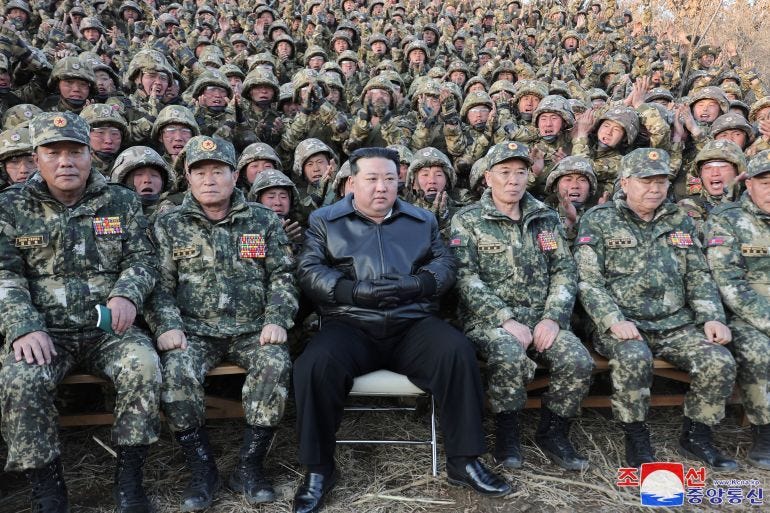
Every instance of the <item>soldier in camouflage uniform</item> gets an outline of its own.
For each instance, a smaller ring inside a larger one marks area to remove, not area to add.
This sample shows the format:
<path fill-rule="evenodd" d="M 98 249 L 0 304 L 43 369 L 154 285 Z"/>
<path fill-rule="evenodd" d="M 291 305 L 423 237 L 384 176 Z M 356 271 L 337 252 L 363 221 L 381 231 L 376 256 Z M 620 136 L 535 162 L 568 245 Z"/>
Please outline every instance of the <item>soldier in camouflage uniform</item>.
<path fill-rule="evenodd" d="M 696 156 L 694 163 L 701 185 L 700 194 L 686 197 L 678 202 L 679 207 L 692 219 L 696 227 L 701 242 L 705 242 L 703 228 L 712 210 L 719 205 L 735 201 L 740 197 L 741 187 L 737 177 L 746 172 L 747 168 L 746 158 L 740 148 L 734 143 L 728 140 L 711 140 L 706 143 Z"/>
<path fill-rule="evenodd" d="M 73 112 L 79 113 L 85 105 L 87 100 L 95 94 L 96 90 L 95 76 L 90 64 L 82 62 L 78 57 L 70 56 L 57 61 L 51 73 L 47 87 L 55 93 L 43 100 L 40 106 L 43 111 Z"/>
<path fill-rule="evenodd" d="M 272 210 L 279 217 L 288 237 L 292 244 L 292 253 L 297 254 L 300 249 L 303 238 L 302 226 L 296 221 L 292 221 L 291 216 L 294 211 L 294 207 L 299 197 L 298 190 L 292 181 L 278 169 L 265 169 L 256 176 L 247 195 L 247 199 L 264 205 Z"/>
<path fill-rule="evenodd" d="M 593 115 L 587 115 L 579 117 L 573 137 L 572 144 L 572 153 L 591 159 L 598 183 L 596 196 L 611 197 L 615 190 L 616 182 L 618 178 L 618 170 L 622 156 L 631 149 L 640 129 L 639 117 L 633 108 L 624 106 L 616 106 L 607 110 L 593 122 Z M 599 197 L 592 197 L 593 202 L 597 201 Z"/>
<path fill-rule="evenodd" d="M 0 135 L 0 190 L 16 183 L 23 183 L 35 172 L 35 164 L 32 154 L 32 146 L 30 140 L 28 127 L 19 127 L 3 131 Z"/>
<path fill-rule="evenodd" d="M 589 207 L 597 189 L 597 179 L 591 161 L 585 157 L 573 155 L 566 157 L 559 162 L 553 172 L 548 175 L 545 188 L 546 198 L 545 203 L 552 208 L 556 209 L 562 222 L 562 226 L 566 238 L 571 244 L 576 238 L 579 219 Z"/>
<path fill-rule="evenodd" d="M 128 127 L 125 118 L 115 109 L 108 105 L 98 103 L 86 105 L 79 115 L 87 121 L 91 129 L 90 135 L 92 158 L 92 166 L 106 177 L 110 176 L 113 163 L 120 151 L 124 140 L 126 139 Z"/>
<path fill-rule="evenodd" d="M 19 104 L 5 111 L 2 116 L 2 128 L 5 130 L 19 126 L 27 127 L 34 116 L 43 111 L 35 105 L 29 104 Z"/>
<path fill-rule="evenodd" d="M 300 196 L 295 203 L 300 222 L 304 224 L 312 212 L 323 205 L 326 197 L 330 192 L 331 185 L 334 179 L 334 173 L 338 164 L 337 157 L 331 148 L 318 139 L 307 139 L 298 144 L 295 150 L 292 170 L 295 183 L 299 183 Z"/>
<path fill-rule="evenodd" d="M 441 231 L 444 236 L 448 235 L 449 222 L 457 207 L 451 196 L 456 180 L 455 171 L 447 156 L 434 147 L 428 147 L 416 151 L 411 160 L 406 178 L 405 185 L 404 199 L 417 206 L 429 210 L 435 214 Z"/>
<path fill-rule="evenodd" d="M 315 70 L 305 69 L 296 73 L 292 80 L 294 95 L 294 101 L 301 105 L 300 110 L 288 124 L 283 132 L 281 140 L 281 148 L 284 154 L 291 155 L 301 141 L 310 138 L 318 139 L 328 145 L 338 154 L 342 151 L 343 142 L 347 140 L 349 135 L 348 121 L 344 112 L 340 110 L 327 99 L 321 83 L 321 79 Z"/>
<path fill-rule="evenodd" d="M 495 458 L 508 468 L 520 468 L 522 463 L 518 415 L 526 401 L 526 385 L 534 376 L 537 359 L 551 367 L 551 380 L 535 441 L 556 464 L 568 470 L 586 470 L 589 461 L 576 452 L 568 438 L 569 419 L 577 415 L 590 384 L 593 361 L 587 349 L 570 330 L 570 319 L 577 289 L 577 275 L 575 265 L 555 212 L 525 191 L 531 161 L 528 147 L 517 142 L 495 144 L 486 157 L 486 179 L 489 186 L 478 203 L 462 208 L 452 219 L 450 244 L 459 262 L 457 287 L 461 300 L 461 316 L 468 336 L 477 346 L 489 368 L 489 399 L 496 416 L 496 435 Z"/>
<path fill-rule="evenodd" d="M 627 465 L 634 466 L 654 461 L 649 432 L 645 422 L 649 404 L 653 355 L 665 359 L 690 374 L 691 382 L 684 404 L 684 424 L 678 447 L 684 455 L 708 464 L 714 470 L 735 470 L 736 462 L 721 454 L 712 442 L 711 428 L 723 418 L 726 398 L 731 394 L 735 373 L 735 362 L 725 346 L 731 338 L 717 289 L 709 273 L 693 223 L 676 205 L 666 202 L 670 159 L 664 150 L 640 148 L 626 155 L 621 162 L 620 185 L 625 195 L 590 210 L 581 219 L 575 250 L 579 276 L 580 301 L 596 327 L 595 349 L 609 359 L 613 386 L 612 405 L 615 416 L 622 423 L 625 433 Z"/>
<path fill-rule="evenodd" d="M 238 160 L 236 168 L 238 172 L 238 185 L 246 195 L 248 193 L 257 176 L 263 171 L 270 169 L 275 169 L 279 171 L 283 169 L 281 160 L 273 148 L 266 144 L 261 142 L 251 144 L 244 149 Z"/>
<path fill-rule="evenodd" d="M 60 463 L 56 408 L 54 404 L 56 385 L 76 366 L 111 380 L 117 391 L 112 436 L 118 455 L 113 493 L 119 512 L 150 512 L 150 504 L 142 486 L 142 469 L 149 445 L 156 441 L 160 427 L 158 405 L 161 378 L 158 357 L 148 336 L 133 326 L 134 320 L 155 284 L 157 274 L 153 247 L 147 233 L 147 224 L 135 195 L 121 186 L 108 184 L 103 176 L 91 167 L 88 124 L 81 118 L 70 112 L 39 114 L 29 127 L 38 172 L 25 183 L 9 189 L 0 196 L 0 331 L 13 350 L 5 356 L 0 373 L 0 406 L 2 410 L 2 433 L 8 445 L 7 471 L 27 471 L 32 484 L 32 510 L 57 513 L 67 511 L 68 501 Z M 106 305 L 111 311 L 112 323 L 105 326 L 105 332 L 97 328 L 96 305 Z"/>
<path fill-rule="evenodd" d="M 356 149 L 363 147 L 385 146 L 399 144 L 410 147 L 410 132 L 413 128 L 408 121 L 396 115 L 396 98 L 392 83 L 384 77 L 376 76 L 368 81 L 361 94 L 361 108 L 354 119 L 349 138 L 344 145 L 345 152 L 349 154 Z"/>
<path fill-rule="evenodd" d="M 533 124 L 530 131 L 517 131 L 516 141 L 525 142 L 543 153 L 543 167 L 539 173 L 531 172 L 529 178 L 529 191 L 537 198 L 545 198 L 545 185 L 548 175 L 552 172 L 559 160 L 571 153 L 571 141 L 567 133 L 574 126 L 575 119 L 566 102 L 566 98 L 556 95 L 549 95 L 542 100 L 533 114 Z"/>
<path fill-rule="evenodd" d="M 163 150 L 162 156 L 169 165 L 173 166 L 178 156 L 190 138 L 200 134 L 200 130 L 193 114 L 187 107 L 172 105 L 163 108 L 153 123 L 150 136 L 150 140 Z"/>
<path fill-rule="evenodd" d="M 283 126 L 280 112 L 274 108 L 279 98 L 279 84 L 277 78 L 270 72 L 260 68 L 250 71 L 243 83 L 242 98 L 245 102 L 243 108 L 247 126 L 254 135 L 253 139 L 246 138 L 244 133 L 243 146 L 259 141 L 268 144 L 276 149 L 281 141 Z"/>
<path fill-rule="evenodd" d="M 176 177 L 170 165 L 152 148 L 145 146 L 134 146 L 125 150 L 116 158 L 111 177 L 111 182 L 123 184 L 135 191 L 142 205 L 143 212 L 151 224 L 163 212 L 173 207 L 174 203 L 167 199 L 168 194 L 174 191 L 176 184 Z"/>
<path fill-rule="evenodd" d="M 759 468 L 770 469 L 770 402 L 768 398 L 768 384 L 770 364 L 770 290 L 768 286 L 770 270 L 767 264 L 770 236 L 770 151 L 762 151 L 749 161 L 746 184 L 747 191 L 738 201 L 721 205 L 714 209 L 706 225 L 706 255 L 713 276 L 720 290 L 724 304 L 733 315 L 729 324 L 734 338 L 731 346 L 737 365 L 737 383 L 741 390 L 745 412 L 752 426 L 753 444 L 746 455 L 749 463 Z"/>
<path fill-rule="evenodd" d="M 286 345 L 286 330 L 292 327 L 297 307 L 297 289 L 293 274 L 294 262 L 281 222 L 270 209 L 246 201 L 243 193 L 236 186 L 237 176 L 234 147 L 226 141 L 205 136 L 191 138 L 185 149 L 185 173 L 190 186 L 182 205 L 160 217 L 154 226 L 162 271 L 159 285 L 151 297 L 146 318 L 156 336 L 163 366 L 161 405 L 171 428 L 184 453 L 192 476 L 182 498 L 182 511 L 199 511 L 209 506 L 221 483 L 204 425 L 205 409 L 203 382 L 208 371 L 225 359 L 241 366 L 248 371 L 243 391 L 246 427 L 237 465 L 229 480 L 230 488 L 244 495 L 250 504 L 272 501 L 275 493 L 263 470 L 263 461 L 273 438 L 274 430 L 282 418 L 288 390 L 291 363 Z"/>

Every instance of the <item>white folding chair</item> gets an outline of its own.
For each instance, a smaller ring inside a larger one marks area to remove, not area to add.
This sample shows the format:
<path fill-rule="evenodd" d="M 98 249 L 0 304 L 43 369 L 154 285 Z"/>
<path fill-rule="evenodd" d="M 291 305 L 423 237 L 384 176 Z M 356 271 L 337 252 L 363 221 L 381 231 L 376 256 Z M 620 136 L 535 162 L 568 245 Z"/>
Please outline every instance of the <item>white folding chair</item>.
<path fill-rule="evenodd" d="M 337 440 L 337 443 L 352 444 L 393 444 L 416 445 L 430 445 L 432 453 L 432 476 L 437 476 L 437 446 L 435 405 L 433 396 L 417 387 L 404 375 L 382 369 L 355 378 L 350 395 L 365 397 L 413 397 L 428 396 L 430 404 L 431 435 L 429 439 L 407 439 L 385 440 L 361 439 Z M 347 406 L 344 411 L 372 411 L 376 412 L 395 411 L 415 411 L 416 407 L 400 406 L 396 407 L 354 406 Z"/>

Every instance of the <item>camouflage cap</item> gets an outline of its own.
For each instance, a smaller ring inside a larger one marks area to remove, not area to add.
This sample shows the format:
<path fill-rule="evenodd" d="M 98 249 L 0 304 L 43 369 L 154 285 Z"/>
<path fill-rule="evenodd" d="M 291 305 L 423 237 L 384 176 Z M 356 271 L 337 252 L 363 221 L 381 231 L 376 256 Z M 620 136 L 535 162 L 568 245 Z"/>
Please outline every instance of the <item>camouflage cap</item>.
<path fill-rule="evenodd" d="M 561 177 L 572 174 L 579 174 L 585 176 L 589 182 L 591 196 L 597 189 L 597 179 L 590 159 L 582 156 L 571 155 L 564 158 L 558 163 L 556 167 L 548 176 L 546 181 L 545 190 L 546 194 L 551 194 L 554 190 L 556 184 Z"/>
<path fill-rule="evenodd" d="M 746 118 L 739 114 L 732 112 L 728 112 L 727 114 L 723 114 L 716 119 L 712 124 L 710 135 L 715 138 L 720 133 L 729 130 L 742 130 L 746 135 L 746 140 L 748 144 L 754 140 L 754 128 L 747 122 Z"/>
<path fill-rule="evenodd" d="M 751 178 L 770 172 L 770 150 L 765 150 L 758 153 L 753 157 L 751 159 L 748 164 L 747 178 Z"/>
<path fill-rule="evenodd" d="M 710 161 L 723 161 L 731 163 L 736 169 L 738 175 L 747 171 L 747 165 L 746 158 L 741 148 L 736 144 L 729 140 L 708 140 L 703 146 L 696 156 L 694 161 L 699 175 L 702 165 Z"/>
<path fill-rule="evenodd" d="M 760 111 L 770 106 L 770 96 L 765 96 L 755 101 L 751 106 L 748 119 L 751 123 L 757 121 L 757 117 Z"/>
<path fill-rule="evenodd" d="M 260 142 L 249 144 L 242 152 L 238 160 L 236 168 L 239 172 L 244 173 L 247 166 L 252 162 L 259 160 L 267 160 L 273 163 L 276 169 L 282 170 L 282 164 L 280 159 L 273 148 L 267 144 Z"/>
<path fill-rule="evenodd" d="M 515 159 L 521 160 L 526 162 L 529 167 L 533 163 L 530 155 L 530 151 L 528 146 L 524 144 L 516 142 L 504 142 L 495 145 L 490 148 L 485 157 L 486 163 L 489 169 L 495 165 L 508 160 Z"/>
<path fill-rule="evenodd" d="M 0 162 L 17 156 L 28 155 L 32 153 L 32 146 L 30 142 L 29 131 L 27 127 L 18 127 L 3 131 L 0 135 Z"/>
<path fill-rule="evenodd" d="M 90 128 L 86 120 L 74 113 L 68 111 L 66 112 L 43 112 L 34 117 L 30 123 L 30 138 L 33 148 L 43 145 L 59 142 L 68 141 L 79 143 L 90 147 Z"/>
<path fill-rule="evenodd" d="M 292 170 L 295 175 L 299 177 L 303 176 L 303 168 L 306 160 L 315 154 L 322 153 L 326 154 L 330 160 L 337 160 L 337 156 L 333 150 L 321 140 L 314 138 L 308 138 L 300 142 L 295 148 L 293 166 Z"/>
<path fill-rule="evenodd" d="M 19 126 L 28 126 L 30 121 L 38 114 L 42 112 L 40 108 L 32 104 L 18 104 L 8 109 L 3 113 L 2 120 L 2 128 L 5 130 Z"/>
<path fill-rule="evenodd" d="M 621 159 L 620 170 L 620 178 L 626 178 L 633 177 L 640 178 L 663 175 L 671 175 L 669 154 L 665 150 L 654 148 L 639 148 L 627 154 Z"/>
<path fill-rule="evenodd" d="M 119 128 L 124 137 L 128 128 L 125 118 L 120 114 L 118 110 L 106 104 L 97 103 L 88 105 L 81 111 L 80 116 L 87 121 L 92 128 L 103 126 L 113 126 Z"/>
<path fill-rule="evenodd" d="M 408 188 L 412 187 L 417 173 L 421 168 L 437 166 L 442 168 L 448 182 L 446 190 L 451 190 L 455 182 L 455 172 L 450 160 L 443 152 L 433 147 L 425 147 L 414 152 L 413 157 L 409 166 L 407 176 L 405 181 Z"/>
<path fill-rule="evenodd" d="M 268 189 L 278 187 L 288 189 L 292 195 L 292 204 L 299 199 L 299 192 L 292 180 L 278 169 L 266 169 L 257 174 L 250 188 L 248 196 L 255 201 L 259 201 L 259 194 Z"/>
<path fill-rule="evenodd" d="M 235 150 L 231 143 L 223 139 L 206 136 L 195 136 L 188 141 L 183 150 L 185 168 L 188 169 L 196 163 L 209 160 L 224 163 L 234 170 L 236 165 Z"/>
<path fill-rule="evenodd" d="M 114 163 L 111 174 L 111 181 L 117 183 L 124 183 L 130 173 L 138 168 L 149 167 L 157 169 L 160 173 L 163 180 L 163 185 L 162 192 L 166 192 L 170 190 L 175 186 L 176 180 L 175 174 L 167 162 L 152 148 L 145 146 L 132 146 L 119 154 Z"/>

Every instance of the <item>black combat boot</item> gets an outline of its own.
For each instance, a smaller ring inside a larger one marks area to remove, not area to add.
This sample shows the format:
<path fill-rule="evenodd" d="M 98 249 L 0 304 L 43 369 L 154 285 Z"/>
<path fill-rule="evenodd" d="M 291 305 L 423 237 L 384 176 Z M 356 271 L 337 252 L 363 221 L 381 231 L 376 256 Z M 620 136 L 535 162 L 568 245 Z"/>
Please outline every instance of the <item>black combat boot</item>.
<path fill-rule="evenodd" d="M 588 459 L 578 454 L 569 439 L 569 430 L 570 426 L 569 419 L 560 416 L 544 406 L 541 410 L 540 423 L 536 435 L 536 443 L 547 456 L 556 464 L 567 470 L 581 471 L 587 469 L 589 465 Z"/>
<path fill-rule="evenodd" d="M 719 451 L 713 444 L 711 429 L 708 425 L 694 421 L 688 417 L 684 417 L 682 433 L 679 440 L 679 453 L 685 456 L 702 462 L 706 464 L 714 471 L 732 471 L 738 468 L 737 462 L 723 455 Z"/>
<path fill-rule="evenodd" d="M 521 468 L 523 461 L 520 444 L 520 427 L 519 423 L 518 412 L 514 411 L 508 412 L 501 412 L 496 415 L 496 426 L 495 435 L 496 439 L 494 452 L 495 460 L 506 468 L 515 469 Z"/>
<path fill-rule="evenodd" d="M 650 440 L 650 432 L 645 422 L 641 421 L 622 424 L 625 434 L 625 442 L 626 462 L 629 467 L 640 467 L 642 463 L 650 463 L 656 461 Z"/>
<path fill-rule="evenodd" d="M 151 509 L 150 501 L 146 495 L 143 486 L 143 467 L 148 451 L 148 446 L 118 446 L 118 450 L 113 495 L 117 508 L 117 513 L 150 513 Z"/>
<path fill-rule="evenodd" d="M 274 435 L 274 429 L 270 427 L 252 426 L 247 426 L 244 432 L 243 444 L 239 453 L 239 461 L 229 479 L 229 486 L 233 491 L 244 494 L 248 503 L 253 505 L 274 501 L 275 493 L 272 485 L 265 475 L 263 464 Z"/>
<path fill-rule="evenodd" d="M 753 438 L 753 443 L 748 452 L 747 461 L 752 465 L 763 469 L 770 470 L 770 423 L 763 425 L 752 425 L 751 427 Z"/>
<path fill-rule="evenodd" d="M 202 511 L 211 505 L 215 495 L 221 486 L 221 482 L 205 427 L 187 429 L 174 434 L 185 456 L 186 462 L 191 474 L 190 480 L 182 495 L 180 511 L 185 512 Z"/>
<path fill-rule="evenodd" d="M 32 491 L 31 500 L 31 509 L 32 513 L 69 513 L 69 508 L 66 485 L 64 481 L 61 461 L 58 457 L 43 468 L 29 470 L 27 474 L 31 484 Z"/>

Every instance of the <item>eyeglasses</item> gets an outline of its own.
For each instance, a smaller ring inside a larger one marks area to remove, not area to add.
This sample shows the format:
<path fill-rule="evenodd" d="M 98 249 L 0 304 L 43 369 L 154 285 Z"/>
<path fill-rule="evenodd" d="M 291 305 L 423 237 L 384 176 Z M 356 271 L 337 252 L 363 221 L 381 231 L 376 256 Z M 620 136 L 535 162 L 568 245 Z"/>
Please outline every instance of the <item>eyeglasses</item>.
<path fill-rule="evenodd" d="M 215 86 L 208 86 L 203 89 L 203 94 L 210 96 L 228 96 L 227 90 L 221 87 Z"/>
<path fill-rule="evenodd" d="M 152 72 L 144 72 L 143 77 L 151 81 L 151 82 L 155 82 L 168 83 L 170 79 L 168 75 L 164 73 Z"/>
<path fill-rule="evenodd" d="M 113 138 L 117 138 L 122 136 L 121 130 L 114 128 L 101 127 L 99 128 L 93 128 L 91 131 L 91 135 L 100 138 L 110 137 Z"/>
<path fill-rule="evenodd" d="M 190 137 L 192 136 L 192 131 L 190 128 L 180 127 L 167 126 L 162 129 L 162 133 L 169 136 L 178 135 Z"/>

